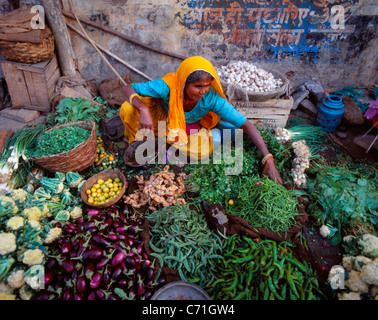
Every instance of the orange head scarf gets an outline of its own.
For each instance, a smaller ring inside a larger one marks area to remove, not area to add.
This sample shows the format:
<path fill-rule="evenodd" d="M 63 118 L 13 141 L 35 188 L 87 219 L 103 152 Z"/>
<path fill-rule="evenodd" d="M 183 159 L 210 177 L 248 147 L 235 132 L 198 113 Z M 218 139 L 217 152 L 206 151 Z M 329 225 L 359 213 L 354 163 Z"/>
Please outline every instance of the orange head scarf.
<path fill-rule="evenodd" d="M 168 74 L 162 78 L 170 88 L 170 93 L 169 108 L 167 122 L 167 142 L 178 145 L 184 145 L 188 143 L 188 138 L 186 134 L 186 125 L 183 105 L 185 84 L 187 79 L 194 71 L 201 70 L 208 72 L 214 78 L 211 84 L 219 94 L 226 99 L 216 71 L 211 62 L 200 56 L 194 56 L 184 60 L 180 65 L 175 73 Z M 211 111 L 200 120 L 200 125 L 208 129 L 212 128 L 217 124 L 220 119 L 215 113 Z"/>

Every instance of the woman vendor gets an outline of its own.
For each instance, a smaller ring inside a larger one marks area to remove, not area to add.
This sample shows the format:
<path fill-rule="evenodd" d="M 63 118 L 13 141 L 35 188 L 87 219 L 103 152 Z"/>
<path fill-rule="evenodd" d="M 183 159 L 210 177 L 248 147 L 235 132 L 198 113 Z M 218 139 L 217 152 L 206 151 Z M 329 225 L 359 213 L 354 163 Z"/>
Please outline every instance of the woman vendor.
<path fill-rule="evenodd" d="M 263 157 L 262 162 L 264 166 L 263 173 L 281 185 L 283 182 L 275 166 L 273 157 L 269 152 L 257 128 L 235 109 L 226 99 L 215 69 L 209 61 L 199 56 L 195 56 L 186 59 L 182 62 L 175 73 L 170 73 L 162 78 L 144 83 L 133 83 L 122 88 L 126 101 L 121 105 L 120 116 L 125 126 L 125 135 L 130 144 L 134 142 L 138 131 L 145 129 L 153 130 L 156 135 L 161 135 L 158 124 L 163 122 L 166 126 L 165 134 L 167 143 L 187 152 L 189 157 L 198 159 L 205 158 L 213 151 L 213 133 L 218 130 L 212 130 L 216 125 L 222 119 L 243 130 L 260 151 Z M 206 142 L 209 147 L 205 148 Z"/>

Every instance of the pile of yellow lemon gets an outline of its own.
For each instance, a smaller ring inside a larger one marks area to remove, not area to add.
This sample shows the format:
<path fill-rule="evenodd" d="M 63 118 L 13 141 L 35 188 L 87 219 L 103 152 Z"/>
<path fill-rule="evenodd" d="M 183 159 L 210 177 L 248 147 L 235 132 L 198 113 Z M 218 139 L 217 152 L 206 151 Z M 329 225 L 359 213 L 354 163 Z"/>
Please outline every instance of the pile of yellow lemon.
<path fill-rule="evenodd" d="M 123 187 L 123 182 L 118 178 L 113 179 L 109 179 L 105 181 L 102 179 L 98 179 L 96 183 L 94 183 L 92 187 L 87 189 L 86 193 L 88 197 L 87 203 L 97 205 L 105 203 L 111 200 L 117 196 L 121 191 Z"/>

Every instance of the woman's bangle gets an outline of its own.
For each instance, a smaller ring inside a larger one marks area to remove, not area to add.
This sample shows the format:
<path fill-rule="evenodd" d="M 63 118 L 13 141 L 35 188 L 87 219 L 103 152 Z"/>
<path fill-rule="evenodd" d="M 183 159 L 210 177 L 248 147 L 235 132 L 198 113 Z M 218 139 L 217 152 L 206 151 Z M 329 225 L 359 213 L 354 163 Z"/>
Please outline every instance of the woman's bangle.
<path fill-rule="evenodd" d="M 262 159 L 262 163 L 264 166 L 266 162 L 271 156 L 273 159 L 273 155 L 269 153 L 270 154 L 268 154 Z"/>
<path fill-rule="evenodd" d="M 140 98 L 139 94 L 135 93 L 131 95 L 129 99 L 129 103 L 132 105 L 133 105 L 132 102 L 133 98 L 137 96 L 139 98 L 140 100 Z"/>

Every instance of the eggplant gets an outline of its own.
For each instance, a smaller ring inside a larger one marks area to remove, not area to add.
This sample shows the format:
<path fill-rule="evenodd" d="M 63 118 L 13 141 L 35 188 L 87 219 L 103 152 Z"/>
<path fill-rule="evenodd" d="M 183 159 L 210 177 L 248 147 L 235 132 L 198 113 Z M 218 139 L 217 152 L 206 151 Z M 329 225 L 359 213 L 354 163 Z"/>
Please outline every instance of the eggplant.
<path fill-rule="evenodd" d="M 92 277 L 90 284 L 90 286 L 93 290 L 94 289 L 98 288 L 102 280 L 102 273 L 100 272 L 96 272 Z"/>
<path fill-rule="evenodd" d="M 84 223 L 83 229 L 86 231 L 93 227 L 95 227 L 96 224 L 95 221 L 91 221 L 87 222 L 85 225 Z"/>
<path fill-rule="evenodd" d="M 147 274 L 147 279 L 150 280 L 154 279 L 154 270 L 155 269 L 152 268 L 148 269 Z"/>
<path fill-rule="evenodd" d="M 139 225 L 139 226 L 143 224 L 144 223 L 144 219 L 140 217 L 139 216 L 136 220 L 137 225 Z"/>
<path fill-rule="evenodd" d="M 36 300 L 52 300 L 56 298 L 56 294 L 54 293 L 48 292 L 50 293 L 44 293 L 40 292 L 42 293 L 37 293 L 37 295 L 36 295 L 31 299 Z"/>
<path fill-rule="evenodd" d="M 149 300 L 152 296 L 152 291 L 148 290 L 146 290 L 143 295 L 142 297 L 146 300 Z"/>
<path fill-rule="evenodd" d="M 102 245 L 106 247 L 110 245 L 110 242 L 102 236 L 97 234 L 93 236 L 92 239 L 95 243 Z"/>
<path fill-rule="evenodd" d="M 111 263 L 113 267 L 116 266 L 122 262 L 122 261 L 125 257 L 125 253 L 122 251 L 120 252 L 118 252 L 113 258 Z"/>
<path fill-rule="evenodd" d="M 113 227 L 116 228 L 120 227 L 121 223 L 118 219 L 115 219 L 113 222 Z"/>
<path fill-rule="evenodd" d="M 90 264 L 86 264 L 85 267 L 84 275 L 89 279 L 90 279 L 95 272 L 95 264 L 93 263 L 88 263 Z"/>
<path fill-rule="evenodd" d="M 97 227 L 95 226 L 96 227 L 92 227 L 87 230 L 87 232 L 91 233 L 89 234 L 94 234 L 98 232 L 99 231 Z"/>
<path fill-rule="evenodd" d="M 111 227 L 113 222 L 112 221 L 111 219 L 108 219 L 102 222 L 102 226 L 105 228 L 107 228 Z"/>
<path fill-rule="evenodd" d="M 108 257 L 104 257 L 97 263 L 96 268 L 97 269 L 101 269 L 106 266 L 110 259 Z"/>
<path fill-rule="evenodd" d="M 96 292 L 95 291 L 91 291 L 88 296 L 88 300 L 95 300 L 96 298 Z"/>
<path fill-rule="evenodd" d="M 115 234 L 110 234 L 106 237 L 111 241 L 116 241 L 118 238 L 119 237 Z"/>
<path fill-rule="evenodd" d="M 111 277 L 108 271 L 106 269 L 106 272 L 104 272 L 102 282 L 102 287 L 104 287 L 106 289 L 108 285 L 109 285 L 111 281 Z"/>
<path fill-rule="evenodd" d="M 99 209 L 91 208 L 93 209 L 88 210 L 87 214 L 90 216 L 97 216 L 103 211 Z"/>
<path fill-rule="evenodd" d="M 122 274 L 123 268 L 121 266 L 117 266 L 112 273 L 111 277 L 114 281 L 115 280 Z"/>
<path fill-rule="evenodd" d="M 72 296 L 72 292 L 70 288 L 66 288 L 65 290 L 64 288 L 63 295 L 63 300 L 72 300 L 73 294 Z"/>
<path fill-rule="evenodd" d="M 68 223 L 67 226 L 69 229 L 75 230 L 76 228 L 74 224 L 70 223 Z"/>
<path fill-rule="evenodd" d="M 79 276 L 76 283 L 76 288 L 77 292 L 81 293 L 85 293 L 86 289 L 86 280 L 84 276 Z"/>
<path fill-rule="evenodd" d="M 125 260 L 127 264 L 132 265 L 130 266 L 135 266 L 136 264 L 136 262 L 134 258 L 129 256 L 126 256 Z"/>
<path fill-rule="evenodd" d="M 123 278 L 124 279 L 121 279 L 117 282 L 118 286 L 122 287 L 126 287 L 128 284 L 128 280 Z"/>
<path fill-rule="evenodd" d="M 98 299 L 103 300 L 106 296 L 104 292 L 102 291 L 104 290 L 99 289 L 97 290 L 96 291 L 96 295 Z"/>
<path fill-rule="evenodd" d="M 143 248 L 143 244 L 140 244 L 137 248 L 137 253 L 140 254 L 142 253 Z"/>
<path fill-rule="evenodd" d="M 55 273 L 52 271 L 48 271 L 44 273 L 44 285 L 47 286 L 53 283 L 55 277 Z"/>
<path fill-rule="evenodd" d="M 144 270 L 150 267 L 152 264 L 151 260 L 146 259 L 148 260 L 143 260 L 141 264 L 141 268 Z"/>
<path fill-rule="evenodd" d="M 128 227 L 124 225 L 125 226 L 120 226 L 116 227 L 116 232 L 119 233 L 123 234 L 124 233 L 128 230 Z M 114 223 L 113 224 L 114 226 Z"/>
<path fill-rule="evenodd" d="M 72 248 L 72 244 L 68 242 L 64 244 L 63 244 L 61 249 L 59 250 L 64 254 L 68 253 L 71 249 Z"/>
<path fill-rule="evenodd" d="M 107 296 L 107 300 L 118 300 L 118 298 L 112 293 Z"/>
<path fill-rule="evenodd" d="M 103 256 L 103 251 L 100 249 L 92 249 L 85 252 L 84 252 L 82 256 L 83 260 L 93 260 L 95 261 L 101 259 Z"/>
<path fill-rule="evenodd" d="M 46 269 L 49 270 L 54 268 L 57 264 L 57 259 L 53 258 L 49 258 L 46 264 L 45 265 Z"/>
<path fill-rule="evenodd" d="M 65 271 L 68 273 L 72 273 L 74 269 L 74 265 L 72 261 L 67 259 L 65 259 L 61 261 L 60 265 L 64 270 Z"/>
<path fill-rule="evenodd" d="M 83 300 L 83 298 L 80 294 L 75 292 L 74 295 L 73 299 L 74 297 L 74 300 Z"/>
<path fill-rule="evenodd" d="M 124 234 L 118 234 L 117 237 L 117 239 L 122 241 L 126 240 L 126 235 Z"/>

